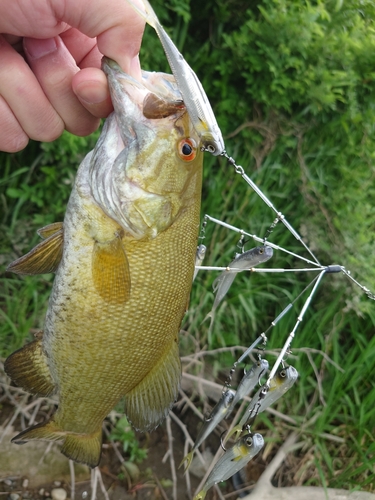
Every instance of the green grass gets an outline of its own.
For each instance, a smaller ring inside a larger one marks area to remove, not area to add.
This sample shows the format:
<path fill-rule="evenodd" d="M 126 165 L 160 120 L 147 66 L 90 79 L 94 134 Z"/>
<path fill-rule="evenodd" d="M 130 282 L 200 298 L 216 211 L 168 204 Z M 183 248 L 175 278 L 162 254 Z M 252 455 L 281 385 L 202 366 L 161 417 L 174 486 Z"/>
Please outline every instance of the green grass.
<path fill-rule="evenodd" d="M 275 407 L 296 419 L 298 430 L 314 458 L 313 472 L 306 482 L 338 487 L 374 490 L 375 354 L 375 305 L 344 276 L 335 274 L 325 276 L 297 332 L 288 361 L 300 372 L 299 382 Z M 296 229 L 301 232 L 324 264 L 338 263 L 347 266 L 365 285 L 374 290 L 375 255 L 370 250 L 373 239 L 374 212 L 366 191 L 356 182 L 349 185 L 346 176 L 339 182 L 330 170 L 319 167 L 324 155 L 319 153 L 309 160 L 308 181 L 303 177 L 299 163 L 281 147 L 265 158 L 262 168 L 255 170 L 253 158 L 245 152 L 236 159 Z M 95 142 L 95 138 L 80 140 L 67 134 L 53 145 L 32 144 L 19 155 L 1 155 L 1 232 L 0 264 L 4 270 L 10 262 L 30 249 L 38 240 L 35 229 L 62 219 L 76 169 L 83 156 Z M 239 275 L 218 310 L 212 337 L 207 339 L 208 323 L 200 324 L 213 305 L 212 283 L 218 273 L 201 271 L 194 283 L 189 311 L 184 320 L 183 329 L 189 333 L 181 336 L 181 354 L 191 353 L 196 347 L 192 339 L 199 340 L 199 345 L 212 349 L 224 346 L 249 345 L 311 280 L 314 273 Z M 274 219 L 274 214 L 224 160 L 207 156 L 205 164 L 205 178 L 203 190 L 202 217 L 206 213 L 262 237 Z M 20 277 L 2 273 L 0 280 L 0 348 L 4 357 L 19 347 L 42 327 L 52 276 Z M 206 265 L 228 265 L 237 250 L 238 234 L 208 222 L 204 242 L 207 246 Z M 269 333 L 268 350 L 280 349 L 294 325 L 306 294 Z M 280 222 L 269 238 L 272 242 L 308 257 L 306 252 Z M 276 429 L 281 440 L 294 427 L 262 413 L 255 426 L 273 436 Z M 306 265 L 276 250 L 268 267 L 293 267 Z M 233 361 L 229 353 L 221 353 L 211 360 L 215 373 L 226 374 Z M 324 352 L 345 371 L 340 371 L 315 352 L 310 353 L 316 372 L 306 353 L 298 350 L 306 347 Z M 355 163 L 359 179 L 366 178 L 366 167 Z M 352 207 L 363 207 L 364 217 Z M 276 358 L 267 353 L 270 364 Z M 245 248 L 256 246 L 250 240 Z M 318 388 L 317 373 L 321 384 L 321 393 Z M 339 443 L 328 436 L 341 438 Z M 343 196 L 350 196 L 344 205 Z"/>

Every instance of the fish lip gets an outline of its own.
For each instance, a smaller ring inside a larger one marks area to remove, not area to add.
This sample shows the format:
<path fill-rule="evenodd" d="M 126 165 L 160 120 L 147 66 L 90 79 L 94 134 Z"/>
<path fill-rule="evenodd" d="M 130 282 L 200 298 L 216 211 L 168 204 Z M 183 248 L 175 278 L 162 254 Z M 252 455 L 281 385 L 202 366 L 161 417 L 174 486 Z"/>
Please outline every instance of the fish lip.
<path fill-rule="evenodd" d="M 273 248 L 271 246 L 267 245 L 264 246 L 264 247 L 266 255 L 270 257 L 274 256 L 273 255 Z"/>
<path fill-rule="evenodd" d="M 298 377 L 298 371 L 292 366 L 288 366 L 287 370 L 288 374 L 288 378 L 289 377 L 293 379 L 297 379 Z"/>
<path fill-rule="evenodd" d="M 260 447 L 264 446 L 264 439 L 262 435 L 258 433 L 254 433 L 252 437 L 253 441 L 253 445 L 256 447 Z"/>

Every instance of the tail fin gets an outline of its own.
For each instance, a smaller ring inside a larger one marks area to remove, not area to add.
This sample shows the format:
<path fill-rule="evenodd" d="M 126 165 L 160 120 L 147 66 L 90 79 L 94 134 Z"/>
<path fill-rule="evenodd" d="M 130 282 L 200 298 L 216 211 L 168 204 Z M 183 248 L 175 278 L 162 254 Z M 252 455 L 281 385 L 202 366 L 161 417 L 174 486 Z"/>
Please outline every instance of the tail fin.
<path fill-rule="evenodd" d="M 215 312 L 214 310 L 210 310 L 212 311 L 208 313 L 202 322 L 202 324 L 208 319 L 210 318 L 210 324 L 207 333 L 207 338 L 210 344 L 212 339 L 212 335 L 213 325 L 215 316 Z"/>
<path fill-rule="evenodd" d="M 203 320 L 201 324 L 203 324 L 206 320 L 210 318 L 210 323 L 209 327 L 211 330 L 211 326 L 214 319 L 214 312 L 212 311 L 208 313 Z"/>
<path fill-rule="evenodd" d="M 238 425 L 236 425 L 227 435 L 225 438 L 224 443 L 225 444 L 234 434 L 235 436 L 234 438 L 236 442 L 239 438 L 243 431 L 242 426 Z"/>
<path fill-rule="evenodd" d="M 179 468 L 186 462 L 187 462 L 185 467 L 184 469 L 184 473 L 186 473 L 186 472 L 190 466 L 193 458 L 194 452 L 195 450 L 193 449 L 183 458 L 179 466 Z"/>
<path fill-rule="evenodd" d="M 194 499 L 192 500 L 204 500 L 206 496 L 207 492 L 207 490 L 203 489 L 194 497 Z"/>
<path fill-rule="evenodd" d="M 29 428 L 15 436 L 11 441 L 17 444 L 23 444 L 29 441 L 35 440 L 58 441 L 63 441 L 61 452 L 66 456 L 74 461 L 86 464 L 92 468 L 96 467 L 100 462 L 102 439 L 102 432 L 101 427 L 92 434 L 78 434 L 62 430 L 56 423 L 53 416 L 49 421 L 38 424 Z"/>

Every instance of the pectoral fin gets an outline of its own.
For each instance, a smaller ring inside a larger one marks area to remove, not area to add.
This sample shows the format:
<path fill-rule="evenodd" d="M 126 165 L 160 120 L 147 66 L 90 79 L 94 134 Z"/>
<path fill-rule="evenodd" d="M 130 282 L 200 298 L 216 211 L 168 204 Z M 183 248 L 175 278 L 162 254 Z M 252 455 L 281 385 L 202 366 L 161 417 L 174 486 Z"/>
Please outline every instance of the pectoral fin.
<path fill-rule="evenodd" d="M 52 394 L 55 390 L 55 385 L 52 379 L 45 355 L 42 348 L 42 339 L 37 339 L 11 354 L 6 360 L 4 364 L 4 369 L 7 374 L 16 384 L 32 394 L 42 396 L 47 396 Z"/>
<path fill-rule="evenodd" d="M 108 302 L 121 304 L 127 302 L 130 297 L 131 282 L 130 277 L 129 263 L 120 238 L 117 237 L 110 241 L 103 243 L 95 242 L 93 251 L 92 264 L 92 268 L 93 278 L 96 289 L 102 298 Z"/>
<path fill-rule="evenodd" d="M 154 429 L 167 415 L 170 409 L 177 398 L 181 374 L 181 366 L 180 362 L 177 342 L 173 341 L 169 349 L 156 365 L 138 385 L 125 395 L 125 412 L 129 420 L 137 430 L 146 431 Z"/>
<path fill-rule="evenodd" d="M 56 222 L 43 227 L 37 230 L 37 234 L 43 239 L 45 239 L 59 231 L 63 229 L 63 223 L 61 222 Z"/>
<path fill-rule="evenodd" d="M 61 228 L 50 235 L 25 255 L 14 261 L 8 266 L 7 271 L 8 271 L 23 275 L 34 275 L 55 272 L 61 260 L 63 251 L 63 229 Z"/>

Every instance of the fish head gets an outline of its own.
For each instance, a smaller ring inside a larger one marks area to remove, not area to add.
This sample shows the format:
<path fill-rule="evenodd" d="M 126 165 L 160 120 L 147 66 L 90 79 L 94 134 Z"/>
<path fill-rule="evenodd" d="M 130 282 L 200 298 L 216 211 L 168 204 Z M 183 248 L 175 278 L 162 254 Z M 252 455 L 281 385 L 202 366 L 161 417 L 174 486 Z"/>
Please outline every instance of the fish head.
<path fill-rule="evenodd" d="M 286 392 L 294 383 L 298 377 L 298 373 L 296 369 L 291 366 L 286 367 L 288 368 L 283 368 L 279 369 L 275 377 L 271 380 L 270 391 L 277 390 L 275 389 L 281 390 Z"/>
<path fill-rule="evenodd" d="M 267 260 L 271 258 L 273 255 L 273 248 L 271 246 L 265 245 L 264 248 L 264 253 L 266 257 L 267 255 Z"/>
<path fill-rule="evenodd" d="M 273 255 L 273 250 L 271 246 L 267 245 L 263 245 L 263 246 L 256 247 L 255 249 L 258 253 L 262 260 L 262 262 L 265 262 L 270 259 Z"/>
<path fill-rule="evenodd" d="M 235 391 L 231 389 L 229 389 L 224 393 L 223 398 L 224 406 L 225 408 L 229 407 L 229 406 L 233 400 L 235 395 Z"/>
<path fill-rule="evenodd" d="M 95 200 L 107 214 L 119 223 L 127 233 L 138 239 L 155 237 L 171 225 L 188 203 L 198 202 L 192 192 L 192 180 L 201 174 L 203 161 L 202 144 L 193 126 L 172 76 L 159 73 L 144 72 L 141 83 L 123 72 L 116 62 L 104 57 L 102 67 L 107 76 L 114 112 L 108 117 L 99 140 L 91 158 L 90 177 L 91 190 Z"/>
<path fill-rule="evenodd" d="M 241 438 L 238 443 L 238 448 L 242 457 L 247 457 L 250 453 L 253 457 L 264 445 L 264 440 L 261 434 L 257 433 L 254 434 L 248 433 Z"/>

